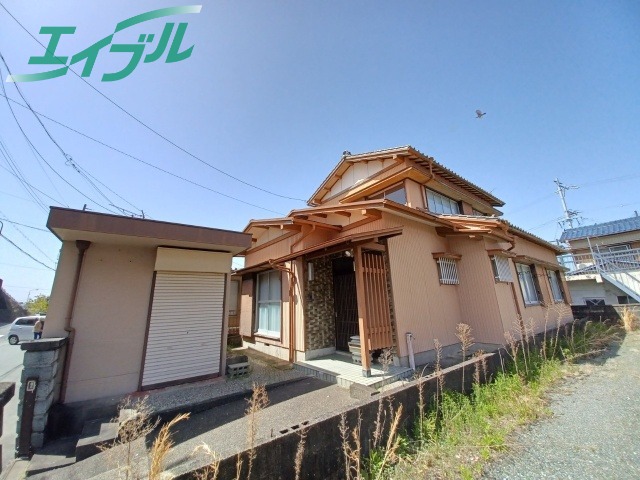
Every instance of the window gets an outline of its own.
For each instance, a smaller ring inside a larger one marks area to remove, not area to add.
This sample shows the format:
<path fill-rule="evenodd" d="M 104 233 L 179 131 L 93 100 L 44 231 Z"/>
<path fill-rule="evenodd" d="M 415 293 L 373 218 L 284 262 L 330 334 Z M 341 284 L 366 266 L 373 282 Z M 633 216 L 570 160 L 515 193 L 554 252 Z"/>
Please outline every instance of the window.
<path fill-rule="evenodd" d="M 437 259 L 438 272 L 440 281 L 441 285 L 442 284 L 450 285 L 459 284 L 459 280 L 458 276 L 456 259 L 450 258 L 446 258 L 442 257 Z"/>
<path fill-rule="evenodd" d="M 459 203 L 452 199 L 429 189 L 426 189 L 427 199 L 427 207 L 430 212 L 444 214 L 460 214 L 460 208 Z"/>
<path fill-rule="evenodd" d="M 521 290 L 525 305 L 533 305 L 541 303 L 541 300 L 536 283 L 535 274 L 535 268 L 533 265 L 529 265 L 516 263 L 516 269 Z"/>
<path fill-rule="evenodd" d="M 276 337 L 280 337 L 281 321 L 281 271 L 273 270 L 264 273 L 260 273 L 257 278 L 257 312 L 256 333 L 268 336 Z"/>
<path fill-rule="evenodd" d="M 558 271 L 551 270 L 547 270 L 547 275 L 551 289 L 553 300 L 555 302 L 563 302 L 565 301 L 561 283 L 560 276 Z"/>
<path fill-rule="evenodd" d="M 512 282 L 513 280 L 512 273 L 510 269 L 508 258 L 502 256 L 494 255 L 490 257 L 493 271 L 494 277 L 497 282 Z"/>
<path fill-rule="evenodd" d="M 605 306 L 605 299 L 601 298 L 585 298 L 585 305 L 590 306 Z"/>
<path fill-rule="evenodd" d="M 618 304 L 627 304 L 634 303 L 632 299 L 627 295 L 623 295 L 621 296 L 617 296 Z"/>
<path fill-rule="evenodd" d="M 602 247 L 598 248 L 599 252 L 608 252 L 612 253 L 630 250 L 631 249 L 629 244 L 621 244 L 619 245 L 615 245 L 607 247 Z"/>
<path fill-rule="evenodd" d="M 388 189 L 381 193 L 368 197 L 368 199 L 385 199 L 393 201 L 403 205 L 407 203 L 406 192 L 404 186 L 400 185 Z"/>

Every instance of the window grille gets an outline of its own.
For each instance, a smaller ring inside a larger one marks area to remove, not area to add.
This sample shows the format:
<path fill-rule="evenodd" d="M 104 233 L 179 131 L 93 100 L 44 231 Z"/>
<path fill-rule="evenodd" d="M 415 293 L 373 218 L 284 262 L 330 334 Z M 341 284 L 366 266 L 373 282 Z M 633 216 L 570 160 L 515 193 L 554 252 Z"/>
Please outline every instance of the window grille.
<path fill-rule="evenodd" d="M 457 260 L 450 258 L 438 258 L 437 261 L 439 277 L 441 284 L 451 285 L 460 284 L 457 269 Z"/>
<path fill-rule="evenodd" d="M 495 280 L 501 282 L 512 282 L 513 278 L 509 263 L 508 258 L 502 256 L 496 255 L 491 256 L 491 261 Z"/>
<path fill-rule="evenodd" d="M 551 270 L 547 270 L 547 275 L 551 289 L 552 295 L 554 302 L 564 302 L 564 296 L 561 284 L 560 285 L 559 272 Z"/>

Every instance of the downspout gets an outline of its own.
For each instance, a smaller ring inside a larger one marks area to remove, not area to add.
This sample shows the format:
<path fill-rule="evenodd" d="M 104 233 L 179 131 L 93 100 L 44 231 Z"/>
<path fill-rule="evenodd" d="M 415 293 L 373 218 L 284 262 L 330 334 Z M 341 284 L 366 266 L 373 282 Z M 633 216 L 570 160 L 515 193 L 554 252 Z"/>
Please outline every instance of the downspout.
<path fill-rule="evenodd" d="M 413 347 L 413 334 L 408 332 L 407 334 L 406 332 L 406 338 L 408 350 L 410 368 L 415 371 L 416 368 L 415 363 L 415 359 Z"/>
<path fill-rule="evenodd" d="M 75 330 L 72 326 L 72 322 L 81 271 L 86 251 L 90 246 L 91 242 L 83 240 L 76 240 L 76 246 L 78 250 L 78 257 L 71 295 L 65 319 L 65 324 L 64 329 L 68 334 L 68 338 L 67 349 L 62 374 L 60 399 L 60 403 L 64 403 L 66 395 L 68 377 L 71 361 L 75 335 Z"/>

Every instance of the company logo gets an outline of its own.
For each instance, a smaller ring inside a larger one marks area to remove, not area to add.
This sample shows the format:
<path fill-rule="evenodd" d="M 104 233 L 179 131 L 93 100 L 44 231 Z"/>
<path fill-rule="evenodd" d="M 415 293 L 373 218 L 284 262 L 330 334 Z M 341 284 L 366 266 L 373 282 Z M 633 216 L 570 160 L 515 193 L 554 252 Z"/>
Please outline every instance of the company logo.
<path fill-rule="evenodd" d="M 33 56 L 29 58 L 28 65 L 52 65 L 59 67 L 42 73 L 8 75 L 6 82 L 30 82 L 46 80 L 66 75 L 71 65 L 84 61 L 81 77 L 90 77 L 99 54 L 110 45 L 109 52 L 114 53 L 127 53 L 132 56 L 127 65 L 121 70 L 116 72 L 103 74 L 100 81 L 107 82 L 122 80 L 127 77 L 137 68 L 141 61 L 148 63 L 154 62 L 160 59 L 168 49 L 165 59 L 165 63 L 173 63 L 185 60 L 191 56 L 194 46 L 183 49 L 181 45 L 188 23 L 179 23 L 173 35 L 175 23 L 166 23 L 154 51 L 144 55 L 146 46 L 154 42 L 155 33 L 140 33 L 136 44 L 112 44 L 114 34 L 134 26 L 155 19 L 175 15 L 197 13 L 201 11 L 202 5 L 172 7 L 155 10 L 132 17 L 118 23 L 113 33 L 72 56 L 69 62 L 69 56 L 57 56 L 56 51 L 62 35 L 73 35 L 77 27 L 63 26 L 43 26 L 40 30 L 40 35 L 51 35 L 44 56 Z"/>

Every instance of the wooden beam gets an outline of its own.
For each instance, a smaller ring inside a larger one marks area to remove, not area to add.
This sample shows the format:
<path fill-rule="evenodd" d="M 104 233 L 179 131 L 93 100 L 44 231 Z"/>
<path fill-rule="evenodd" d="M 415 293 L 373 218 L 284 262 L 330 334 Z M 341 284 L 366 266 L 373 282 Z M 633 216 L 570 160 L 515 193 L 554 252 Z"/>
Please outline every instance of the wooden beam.
<path fill-rule="evenodd" d="M 356 246 L 354 252 L 356 283 L 357 304 L 359 324 L 359 332 L 361 348 L 361 352 L 362 372 L 364 377 L 371 377 L 370 352 L 370 347 L 367 315 L 366 310 L 366 300 L 364 280 L 364 273 L 362 261 L 362 246 Z"/>
<path fill-rule="evenodd" d="M 295 231 L 301 231 L 302 227 L 301 225 L 286 225 L 282 224 L 284 225 L 280 225 L 280 229 L 282 230 Z"/>
<path fill-rule="evenodd" d="M 372 218 L 380 219 L 382 216 L 381 212 L 377 210 L 367 209 L 362 209 L 361 212 L 362 215 L 365 216 Z"/>
<path fill-rule="evenodd" d="M 351 217 L 351 213 L 347 211 L 337 211 L 333 212 L 330 212 L 334 214 L 343 216 L 348 218 Z"/>
<path fill-rule="evenodd" d="M 308 215 L 302 214 L 297 214 L 292 217 L 296 219 L 301 219 L 305 220 L 308 219 Z"/>

